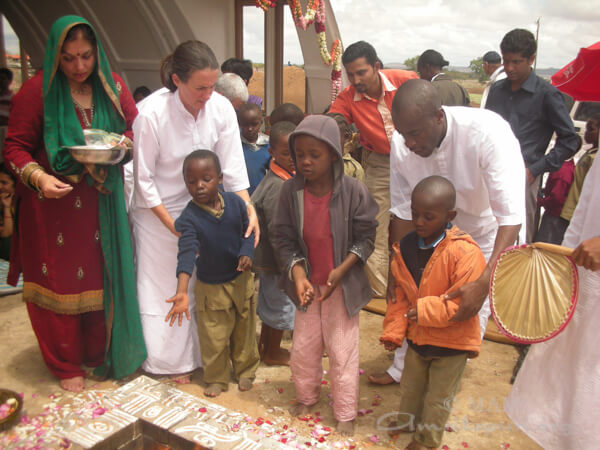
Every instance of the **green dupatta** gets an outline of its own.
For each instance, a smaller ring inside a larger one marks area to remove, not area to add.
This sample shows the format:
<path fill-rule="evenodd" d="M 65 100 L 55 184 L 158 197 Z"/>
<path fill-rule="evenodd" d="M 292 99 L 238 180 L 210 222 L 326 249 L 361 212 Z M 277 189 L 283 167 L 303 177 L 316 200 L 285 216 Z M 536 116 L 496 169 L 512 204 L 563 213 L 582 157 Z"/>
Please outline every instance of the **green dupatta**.
<path fill-rule="evenodd" d="M 120 166 L 103 166 L 83 165 L 75 161 L 65 147 L 85 144 L 82 128 L 76 114 L 67 79 L 59 68 L 60 54 L 66 35 L 74 25 L 88 24 L 96 36 L 97 44 L 96 65 L 91 77 L 93 92 L 94 115 L 91 127 L 121 134 L 127 129 L 118 94 L 107 59 L 93 27 L 83 18 L 76 16 L 64 16 L 57 20 L 50 30 L 45 54 L 43 79 L 44 121 L 44 143 L 51 168 L 57 173 L 77 182 L 86 175 L 87 182 L 99 190 L 99 215 L 102 251 L 104 256 L 104 304 L 107 329 L 107 337 L 105 361 L 94 373 L 99 376 L 121 378 L 134 372 L 146 358 L 147 354 L 143 337 L 136 293 L 131 239 L 125 206 L 121 170 Z"/>

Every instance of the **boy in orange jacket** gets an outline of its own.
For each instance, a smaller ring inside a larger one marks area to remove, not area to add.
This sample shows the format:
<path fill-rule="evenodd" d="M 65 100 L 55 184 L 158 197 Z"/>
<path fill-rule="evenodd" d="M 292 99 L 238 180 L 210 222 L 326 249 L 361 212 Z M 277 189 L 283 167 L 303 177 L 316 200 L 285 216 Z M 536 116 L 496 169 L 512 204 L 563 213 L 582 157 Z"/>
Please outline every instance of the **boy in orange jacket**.
<path fill-rule="evenodd" d="M 396 281 L 396 302 L 388 304 L 381 341 L 387 350 L 393 351 L 407 338 L 409 347 L 405 359 L 405 366 L 400 383 L 401 397 L 398 420 L 390 424 L 391 433 L 415 432 L 413 440 L 407 448 L 411 450 L 435 448 L 440 446 L 446 422 L 449 416 L 451 403 L 459 387 L 467 359 L 478 355 L 481 343 L 479 322 L 476 316 L 464 322 L 449 322 L 460 305 L 460 298 L 446 300 L 445 295 L 478 278 L 486 267 L 484 256 L 474 240 L 451 223 L 455 216 L 455 189 L 451 182 L 441 176 L 431 176 L 419 182 L 412 192 L 412 222 L 416 230 L 394 244 L 391 271 Z"/>

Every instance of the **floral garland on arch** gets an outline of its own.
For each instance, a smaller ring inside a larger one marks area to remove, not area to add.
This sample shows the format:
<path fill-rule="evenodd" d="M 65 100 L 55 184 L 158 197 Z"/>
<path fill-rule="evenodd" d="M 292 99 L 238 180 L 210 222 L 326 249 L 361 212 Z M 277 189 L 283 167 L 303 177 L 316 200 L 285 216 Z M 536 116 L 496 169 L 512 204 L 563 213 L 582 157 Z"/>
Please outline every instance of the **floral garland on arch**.
<path fill-rule="evenodd" d="M 325 23 L 326 21 L 324 0 L 309 0 L 305 14 L 303 14 L 301 9 L 300 0 L 288 0 L 295 25 L 305 31 L 313 22 L 319 46 L 320 55 L 324 64 L 332 67 L 331 78 L 332 82 L 331 93 L 331 102 L 334 102 L 342 87 L 342 77 L 341 66 L 342 46 L 340 40 L 336 39 L 333 44 L 331 50 L 328 50 L 327 44 Z M 277 0 L 255 0 L 256 6 L 261 8 L 265 11 L 277 5 Z"/>

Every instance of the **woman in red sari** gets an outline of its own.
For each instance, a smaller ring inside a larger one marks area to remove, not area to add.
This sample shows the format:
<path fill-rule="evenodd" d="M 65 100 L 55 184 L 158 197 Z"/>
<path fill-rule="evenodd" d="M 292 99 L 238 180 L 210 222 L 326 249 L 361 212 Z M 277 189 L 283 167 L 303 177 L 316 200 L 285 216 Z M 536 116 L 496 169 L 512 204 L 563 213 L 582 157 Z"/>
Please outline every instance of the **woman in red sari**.
<path fill-rule="evenodd" d="M 119 378 L 133 372 L 146 357 L 136 298 L 130 237 L 124 205 L 121 171 L 119 166 L 82 165 L 73 160 L 66 146 L 84 144 L 83 129 L 96 128 L 132 136 L 131 125 L 137 113 L 134 101 L 120 77 L 111 72 L 102 48 L 91 25 L 79 16 L 66 16 L 57 20 L 50 30 L 43 70 L 26 83 L 14 98 L 3 155 L 6 162 L 19 178 L 16 195 L 17 222 L 11 248 L 9 282 L 15 283 L 21 270 L 24 278 L 23 298 L 46 365 L 59 378 L 63 389 L 80 393 L 83 389 L 85 372 L 81 366 L 97 367 L 97 375 Z"/>

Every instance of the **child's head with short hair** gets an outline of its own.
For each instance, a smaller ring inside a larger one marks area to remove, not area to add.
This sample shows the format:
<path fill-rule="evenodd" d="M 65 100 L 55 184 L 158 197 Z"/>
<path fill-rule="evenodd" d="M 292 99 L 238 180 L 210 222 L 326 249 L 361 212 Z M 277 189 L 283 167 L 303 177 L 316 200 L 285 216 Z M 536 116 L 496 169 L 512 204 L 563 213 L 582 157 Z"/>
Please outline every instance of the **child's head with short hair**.
<path fill-rule="evenodd" d="M 584 139 L 587 144 L 591 144 L 595 147 L 597 147 L 599 142 L 600 118 L 600 114 L 596 113 L 591 116 L 588 120 L 586 124 Z"/>
<path fill-rule="evenodd" d="M 293 123 L 286 121 L 281 121 L 272 126 L 269 141 L 269 152 L 274 161 L 280 166 L 292 174 L 295 169 L 293 160 L 290 153 L 288 141 L 289 141 L 289 135 L 294 131 L 296 127 Z"/>
<path fill-rule="evenodd" d="M 448 223 L 452 221 L 456 216 L 455 204 L 456 198 L 456 192 L 452 183 L 444 177 L 438 176 L 430 176 L 420 181 L 413 190 L 411 200 L 412 222 L 416 229 L 417 235 L 422 238 L 426 245 L 431 244 L 446 228 Z"/>
<path fill-rule="evenodd" d="M 304 118 L 304 113 L 299 107 L 292 103 L 283 103 L 274 109 L 271 113 L 270 118 L 270 122 L 271 126 L 279 122 L 283 121 L 287 121 L 292 123 L 297 126 Z"/>
<path fill-rule="evenodd" d="M 324 182 L 331 183 L 334 177 L 334 163 L 341 158 L 341 150 L 339 129 L 334 119 L 323 115 L 308 115 L 290 136 L 290 146 L 297 170 L 302 174 L 307 185 Z"/>
<path fill-rule="evenodd" d="M 248 142 L 256 144 L 263 121 L 262 116 L 262 112 L 259 106 L 253 103 L 246 103 L 237 108 L 237 116 L 241 134 Z"/>
<path fill-rule="evenodd" d="M 218 188 L 222 181 L 222 173 L 220 163 L 217 156 L 214 152 L 207 150 L 195 150 L 186 157 L 183 164 L 183 175 L 187 190 L 196 203 L 210 206 L 214 206 L 218 200 Z"/>

